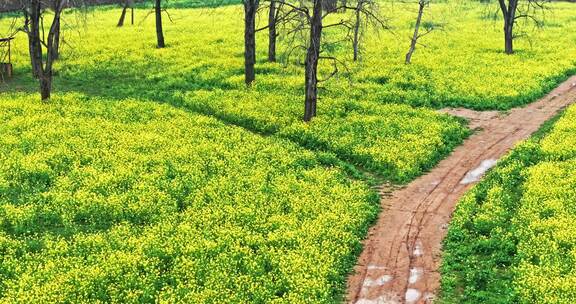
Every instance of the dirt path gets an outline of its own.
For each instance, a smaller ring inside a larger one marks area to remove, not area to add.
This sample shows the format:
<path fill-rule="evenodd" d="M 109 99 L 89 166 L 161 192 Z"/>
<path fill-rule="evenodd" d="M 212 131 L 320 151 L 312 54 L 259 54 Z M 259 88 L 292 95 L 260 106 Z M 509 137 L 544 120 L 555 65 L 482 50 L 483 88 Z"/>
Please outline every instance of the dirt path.
<path fill-rule="evenodd" d="M 382 199 L 383 210 L 376 224 L 370 231 L 354 274 L 348 279 L 348 302 L 361 304 L 392 303 L 431 303 L 440 285 L 440 275 L 438 271 L 440 265 L 441 243 L 445 235 L 450 218 L 460 197 L 490 169 L 507 152 L 518 142 L 525 139 L 538 130 L 541 125 L 571 103 L 576 101 L 576 75 L 542 99 L 525 107 L 511 110 L 507 115 L 496 112 L 477 112 L 461 109 L 452 109 L 444 111 L 451 114 L 469 118 L 471 122 L 471 127 L 481 129 L 467 140 L 446 159 L 430 172 Z"/>

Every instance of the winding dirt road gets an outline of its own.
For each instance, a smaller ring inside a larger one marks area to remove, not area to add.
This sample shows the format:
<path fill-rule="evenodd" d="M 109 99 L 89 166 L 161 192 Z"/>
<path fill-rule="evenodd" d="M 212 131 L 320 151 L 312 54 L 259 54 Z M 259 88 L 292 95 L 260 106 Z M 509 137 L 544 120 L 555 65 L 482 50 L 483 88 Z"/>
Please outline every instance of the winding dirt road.
<path fill-rule="evenodd" d="M 459 199 L 474 183 L 478 182 L 485 172 L 495 165 L 497 161 L 517 143 L 529 137 L 544 123 L 570 104 L 576 101 L 576 75 L 566 81 L 545 97 L 523 108 L 514 109 L 505 114 L 497 112 L 478 112 L 462 109 L 449 109 L 444 112 L 470 119 L 470 126 L 478 131 L 468 139 L 449 156 L 430 172 L 414 181 L 405 187 L 383 197 L 381 202 L 383 210 L 376 224 L 370 231 L 354 274 L 349 277 L 347 298 L 348 302 L 360 304 L 395 303 L 432 303 L 440 284 L 440 275 L 438 271 L 440 265 L 441 243 L 446 234 L 449 221 Z"/>

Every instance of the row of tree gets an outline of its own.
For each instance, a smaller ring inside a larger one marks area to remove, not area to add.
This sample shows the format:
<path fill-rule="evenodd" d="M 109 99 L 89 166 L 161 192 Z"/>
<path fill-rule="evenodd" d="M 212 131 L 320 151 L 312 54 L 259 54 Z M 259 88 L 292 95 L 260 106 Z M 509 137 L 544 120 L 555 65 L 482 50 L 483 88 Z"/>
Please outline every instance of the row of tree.
<path fill-rule="evenodd" d="M 383 29 L 388 28 L 375 0 L 268 0 L 262 3 L 258 0 L 242 0 L 244 15 L 244 40 L 245 82 L 248 87 L 255 81 L 256 47 L 256 32 L 268 29 L 268 60 L 274 63 L 277 59 L 276 48 L 278 36 L 285 35 L 290 44 L 288 52 L 303 50 L 305 74 L 305 103 L 303 120 L 307 122 L 315 117 L 318 97 L 318 83 L 337 74 L 341 60 L 323 53 L 323 47 L 327 43 L 324 38 L 326 30 L 332 28 L 345 28 L 352 43 L 353 60 L 357 60 L 359 55 L 361 31 L 369 25 Z M 27 34 L 33 75 L 39 80 L 41 97 L 43 101 L 50 98 L 54 63 L 59 57 L 61 38 L 61 21 L 63 9 L 72 6 L 82 6 L 82 0 L 20 0 L 25 23 L 21 29 Z M 534 9 L 542 8 L 542 4 L 533 0 L 528 0 L 527 5 L 520 8 L 518 0 L 498 0 L 504 20 L 505 53 L 513 54 L 514 26 L 519 18 L 533 18 Z M 422 19 L 426 7 L 430 6 L 430 0 L 419 0 L 414 32 L 410 40 L 410 47 L 404 61 L 409 64 L 419 39 L 433 30 L 435 26 L 425 25 L 425 31 L 421 31 Z M 156 25 L 157 47 L 162 48 L 166 46 L 164 36 L 162 18 L 163 13 L 162 0 L 153 0 Z M 332 64 L 334 70 L 323 79 L 319 79 L 318 68 L 320 60 L 329 60 Z M 133 8 L 133 0 L 120 0 L 123 7 L 118 26 L 123 26 L 127 10 L 132 9 L 132 25 L 134 21 Z M 262 11 L 266 11 L 268 24 L 261 28 L 257 28 L 257 17 Z M 44 32 L 44 21 L 47 17 L 52 19 L 46 36 Z M 329 18 L 336 14 L 340 14 L 338 18 Z M 340 20 L 330 23 L 326 20 Z M 284 30 L 280 33 L 280 25 Z M 46 15 L 47 10 L 53 11 Z"/>

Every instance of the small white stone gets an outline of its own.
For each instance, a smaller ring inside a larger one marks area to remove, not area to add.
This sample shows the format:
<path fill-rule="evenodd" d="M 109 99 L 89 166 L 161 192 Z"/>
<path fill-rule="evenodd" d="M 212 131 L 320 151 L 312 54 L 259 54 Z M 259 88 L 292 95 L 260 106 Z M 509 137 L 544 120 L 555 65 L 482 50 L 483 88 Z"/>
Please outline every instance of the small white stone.
<path fill-rule="evenodd" d="M 416 283 L 421 276 L 423 272 L 424 271 L 420 268 L 411 268 L 410 271 L 409 284 L 413 284 Z"/>
<path fill-rule="evenodd" d="M 374 281 L 372 279 L 368 278 L 366 278 L 363 283 L 363 287 L 370 287 L 374 285 Z"/>
<path fill-rule="evenodd" d="M 407 289 L 405 296 L 406 303 L 413 303 L 419 300 L 421 295 L 421 293 L 419 290 L 410 288 L 411 289 Z"/>
<path fill-rule="evenodd" d="M 377 279 L 375 283 L 379 286 L 381 286 L 391 281 L 393 277 L 390 275 L 383 275 Z"/>
<path fill-rule="evenodd" d="M 374 265 L 370 265 L 366 268 L 368 268 L 368 270 L 377 270 L 386 269 L 386 267 L 382 266 Z"/>
<path fill-rule="evenodd" d="M 387 283 L 392 280 L 393 277 L 390 275 L 384 275 L 374 280 L 369 278 L 367 278 L 364 280 L 363 287 L 381 286 Z"/>
<path fill-rule="evenodd" d="M 486 172 L 497 164 L 497 160 L 493 159 L 483 160 L 482 162 L 479 167 L 478 167 L 473 170 L 469 171 L 459 184 L 461 184 L 465 185 L 473 183 L 478 182 L 481 178 Z"/>
<path fill-rule="evenodd" d="M 420 242 L 417 242 L 413 251 L 413 256 L 417 257 L 421 257 L 423 254 L 422 246 Z"/>

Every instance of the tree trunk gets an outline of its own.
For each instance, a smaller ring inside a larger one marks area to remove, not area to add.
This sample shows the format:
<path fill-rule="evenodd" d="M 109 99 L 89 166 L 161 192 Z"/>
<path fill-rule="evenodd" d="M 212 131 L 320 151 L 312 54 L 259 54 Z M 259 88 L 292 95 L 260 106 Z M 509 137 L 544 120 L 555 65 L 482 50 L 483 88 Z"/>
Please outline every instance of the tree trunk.
<path fill-rule="evenodd" d="M 355 13 L 354 35 L 353 40 L 353 61 L 357 61 L 359 56 L 359 39 L 361 19 L 361 2 L 359 2 Z"/>
<path fill-rule="evenodd" d="M 322 24 L 322 18 L 323 0 L 315 0 L 314 2 L 313 15 L 310 24 L 310 38 L 305 63 L 305 108 L 303 121 L 307 122 L 311 121 L 316 115 L 318 78 L 317 71 L 320 53 L 320 49 L 323 25 Z"/>
<path fill-rule="evenodd" d="M 24 24 L 24 29 L 27 34 L 28 38 L 28 45 L 29 55 L 31 66 L 32 74 L 34 78 L 38 78 L 39 74 L 38 69 L 39 65 L 37 61 L 38 56 L 36 55 L 37 49 L 35 43 L 36 39 L 34 37 L 31 29 L 32 25 L 31 14 L 26 10 L 24 10 L 25 23 Z"/>
<path fill-rule="evenodd" d="M 163 48 L 165 47 L 165 43 L 163 31 L 162 20 L 162 15 L 161 0 L 155 0 L 155 7 L 156 23 L 157 43 L 157 47 L 159 48 Z"/>
<path fill-rule="evenodd" d="M 32 63 L 39 80 L 40 86 L 41 99 L 44 101 L 50 98 L 51 82 L 51 75 L 47 75 L 43 68 L 42 51 L 40 31 L 41 23 L 40 17 L 41 13 L 41 5 L 40 0 L 31 0 L 30 13 L 30 24 L 28 36 L 29 36 L 29 43 L 32 55 Z M 49 57 L 53 55 L 51 52 L 47 58 L 48 62 L 53 60 Z"/>
<path fill-rule="evenodd" d="M 40 19 L 41 5 L 40 0 L 32 0 L 30 6 L 29 26 L 28 31 L 29 45 L 29 49 L 31 58 L 32 70 L 34 77 L 40 78 L 42 71 L 42 48 L 40 34 Z"/>
<path fill-rule="evenodd" d="M 53 21 L 49 31 L 47 42 L 47 57 L 45 65 L 41 66 L 40 81 L 40 87 L 41 99 L 44 101 L 49 99 L 51 95 L 52 86 L 53 70 L 53 64 L 54 60 L 58 57 L 58 52 L 60 31 L 61 25 L 60 23 L 61 19 L 61 13 L 63 9 L 64 5 L 63 0 L 59 1 L 56 1 L 55 9 L 55 13 Z"/>
<path fill-rule="evenodd" d="M 55 22 L 54 42 L 52 55 L 52 59 L 55 60 L 59 59 L 60 46 L 61 26 L 60 17 L 55 17 L 54 23 Z"/>
<path fill-rule="evenodd" d="M 51 84 L 52 68 L 53 63 L 59 56 L 60 37 L 61 21 L 61 12 L 63 8 L 63 3 L 59 1 L 56 1 L 57 8 L 55 9 L 55 13 L 52 24 L 49 31 L 47 43 L 47 56 L 46 63 L 44 69 L 44 74 L 49 74 Z"/>
<path fill-rule="evenodd" d="M 276 1 L 272 0 L 271 0 L 269 12 L 269 40 L 268 57 L 268 61 L 271 62 L 276 62 L 276 40 L 277 36 L 276 23 L 277 16 L 276 15 Z"/>
<path fill-rule="evenodd" d="M 250 85 L 254 82 L 255 78 L 256 46 L 256 41 L 255 36 L 256 30 L 255 26 L 256 22 L 256 15 L 259 2 L 258 0 L 244 0 L 245 22 L 245 32 L 244 39 L 245 49 L 244 53 L 245 61 L 245 81 L 246 85 Z"/>
<path fill-rule="evenodd" d="M 52 74 L 50 73 L 46 73 L 41 76 L 39 80 L 40 82 L 40 86 L 41 100 L 44 101 L 48 100 L 51 96 L 52 80 Z"/>
<path fill-rule="evenodd" d="M 504 26 L 505 54 L 514 54 L 513 42 L 514 38 L 513 31 L 514 23 L 515 23 L 518 0 L 509 0 L 507 7 L 505 1 L 506 0 L 499 0 L 500 7 L 504 18 Z"/>
<path fill-rule="evenodd" d="M 509 25 L 507 24 L 504 29 L 505 33 L 505 53 L 508 54 L 512 54 L 514 53 L 513 42 L 513 25 Z"/>
<path fill-rule="evenodd" d="M 61 13 L 64 7 L 64 2 L 59 1 L 55 1 L 54 8 L 54 17 L 46 42 L 47 55 L 45 64 L 43 60 L 42 39 L 40 34 L 40 30 L 42 25 L 41 20 L 42 9 L 41 4 L 41 0 L 31 0 L 30 3 L 29 19 L 27 15 L 26 18 L 29 22 L 26 26 L 28 31 L 29 45 L 33 67 L 37 74 L 39 80 L 41 97 L 43 101 L 49 99 L 51 94 L 53 69 L 52 69 L 54 60 L 56 56 L 60 26 Z"/>
<path fill-rule="evenodd" d="M 34 78 L 38 78 L 38 65 L 36 61 L 35 50 L 33 43 L 33 37 L 32 39 L 31 34 L 28 30 L 28 47 L 30 60 L 31 66 L 32 74 Z"/>
<path fill-rule="evenodd" d="M 29 52 L 31 64 L 32 74 L 34 78 L 38 78 L 39 77 L 38 70 L 38 65 L 35 60 L 36 60 L 35 51 L 32 44 L 30 37 L 29 38 Z"/>
<path fill-rule="evenodd" d="M 425 5 L 424 1 L 420 1 L 419 4 L 419 8 L 417 20 L 415 25 L 415 29 L 411 40 L 411 44 L 408 52 L 406 55 L 405 61 L 406 65 L 411 63 L 411 59 L 416 47 L 417 41 L 419 37 L 419 30 Z"/>
<path fill-rule="evenodd" d="M 117 27 L 122 27 L 124 24 L 126 13 L 128 8 L 128 4 L 127 1 L 124 5 L 120 18 L 118 22 Z"/>

